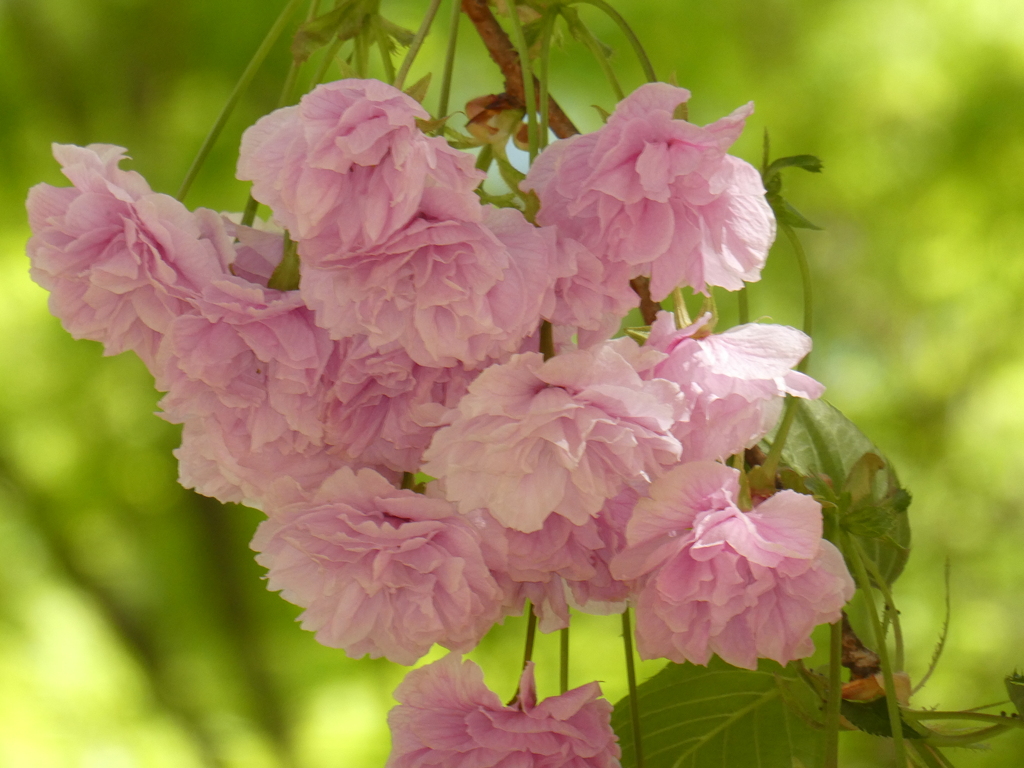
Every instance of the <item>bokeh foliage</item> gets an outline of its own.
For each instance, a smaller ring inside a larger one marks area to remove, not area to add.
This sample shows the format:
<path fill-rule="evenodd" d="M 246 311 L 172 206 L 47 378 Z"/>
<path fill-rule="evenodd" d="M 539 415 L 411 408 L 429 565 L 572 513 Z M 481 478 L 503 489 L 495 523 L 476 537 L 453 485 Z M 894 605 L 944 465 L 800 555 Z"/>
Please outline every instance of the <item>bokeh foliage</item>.
<path fill-rule="evenodd" d="M 384 662 L 354 662 L 318 645 L 291 621 L 299 611 L 265 590 L 247 544 L 260 514 L 240 507 L 223 507 L 178 488 L 172 456 L 178 429 L 152 416 L 157 396 L 142 365 L 128 356 L 104 359 L 98 344 L 70 340 L 46 310 L 46 295 L 26 278 L 24 194 L 36 182 L 65 183 L 49 154 L 49 142 L 123 144 L 155 189 L 173 193 L 231 86 L 284 2 L 113 0 L 0 0 L 0 539 L 0 765 L 21 768 L 380 766 L 389 750 L 384 716 L 403 669 Z M 819 296 L 811 373 L 828 385 L 828 396 L 890 457 L 913 496 L 914 551 L 896 590 L 908 643 L 908 673 L 916 680 L 927 666 L 944 612 L 942 561 L 952 559 L 953 622 L 944 662 L 914 703 L 956 709 L 1005 699 L 1001 675 L 1024 664 L 1024 484 L 1024 252 L 1024 6 L 1014 0 L 740 0 L 684 4 L 674 0 L 616 1 L 644 41 L 659 74 L 692 89 L 691 120 L 708 123 L 750 99 L 759 107 L 734 152 L 756 163 L 766 127 L 776 156 L 811 153 L 825 160 L 825 173 L 787 175 L 786 197 L 825 231 L 804 233 Z M 246 188 L 232 177 L 238 138 L 245 126 L 273 107 L 288 62 L 282 43 L 259 74 L 186 202 L 239 211 Z M 582 47 L 570 41 L 552 56 L 554 94 L 583 129 L 600 125 L 594 103 L 611 110 L 613 95 Z M 612 701 L 624 694 L 614 618 L 584 617 L 574 624 L 573 685 L 601 678 Z M 780 242 L 751 298 L 752 315 L 798 325 L 799 287 L 789 248 Z M 452 104 L 501 89 L 499 75 L 464 24 Z M 501 692 L 513 689 L 522 623 L 511 619 L 474 654 Z M 1014 735 L 997 741 L 992 752 L 952 753 L 958 767 L 1024 764 L 1024 738 Z M 617 53 L 615 62 L 627 89 L 642 81 L 625 41 L 599 14 L 580 14 Z M 877 742 L 846 736 L 848 766 L 885 765 Z M 440 19 L 408 81 L 441 68 L 443 23 Z M 386 14 L 414 28 L 426 1 L 383 0 Z M 554 691 L 555 638 L 540 639 L 541 694 Z"/>

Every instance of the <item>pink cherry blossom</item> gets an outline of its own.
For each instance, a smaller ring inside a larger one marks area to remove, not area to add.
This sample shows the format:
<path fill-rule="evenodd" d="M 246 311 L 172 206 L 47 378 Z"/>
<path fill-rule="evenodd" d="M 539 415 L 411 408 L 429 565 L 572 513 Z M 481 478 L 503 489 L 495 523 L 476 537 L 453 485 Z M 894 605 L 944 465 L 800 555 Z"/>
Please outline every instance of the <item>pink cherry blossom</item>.
<path fill-rule="evenodd" d="M 300 243 L 303 260 L 302 296 L 317 313 L 317 321 L 337 339 L 364 333 L 371 345 L 380 349 L 397 341 L 417 364 L 434 367 L 475 366 L 489 358 L 508 357 L 554 307 L 554 231 L 532 227 L 517 210 L 485 207 L 482 222 L 417 218 L 383 244 L 362 252 L 346 251 L 327 259 L 308 261 Z"/>
<path fill-rule="evenodd" d="M 306 609 L 300 617 L 303 627 L 316 632 L 317 640 L 327 646 L 341 648 L 351 657 L 385 657 L 400 664 L 412 664 L 436 643 L 465 652 L 475 646 L 500 615 L 502 595 L 482 559 L 479 535 L 447 502 L 393 487 L 384 477 L 370 470 L 353 471 L 345 467 L 329 477 L 315 494 L 305 493 L 292 483 L 279 483 L 267 494 L 266 511 L 269 518 L 259 526 L 252 543 L 258 562 L 268 568 L 269 589 L 282 591 L 282 597 Z"/>
<path fill-rule="evenodd" d="M 596 681 L 537 703 L 532 661 L 524 669 L 516 703 L 505 707 L 497 695 L 486 687 L 480 667 L 471 661 L 460 661 L 459 655 L 451 654 L 438 661 L 410 672 L 393 694 L 399 703 L 387 716 L 392 735 L 392 751 L 385 768 L 499 768 L 619 768 L 620 749 L 610 725 L 611 705 L 600 697 L 600 687 Z"/>
<path fill-rule="evenodd" d="M 315 490 L 333 473 L 343 467 L 366 465 L 349 461 L 325 444 L 311 442 L 293 430 L 282 430 L 275 439 L 254 438 L 253 413 L 248 409 L 219 408 L 206 415 L 195 415 L 172 419 L 183 424 L 181 446 L 173 452 L 178 461 L 180 485 L 224 502 L 242 503 L 262 510 L 268 488 L 285 477 L 305 489 Z M 374 467 L 395 483 L 402 475 L 380 467 Z M 271 414 L 271 421 L 278 418 L 276 414 Z"/>
<path fill-rule="evenodd" d="M 217 215 L 201 209 L 193 214 L 171 196 L 154 193 L 139 174 L 117 168 L 126 157 L 124 148 L 99 143 L 84 147 L 53 144 L 53 154 L 74 186 L 66 189 L 40 183 L 30 190 L 27 205 L 33 235 L 27 246 L 33 280 L 50 291 L 49 307 L 73 336 L 103 342 L 106 355 L 133 349 L 153 371 L 157 347 L 172 320 L 183 312 L 212 276 L 222 272 L 235 254 Z"/>
<path fill-rule="evenodd" d="M 384 465 L 398 471 L 413 471 L 419 466 L 422 454 L 438 428 L 449 423 L 456 413 L 457 404 L 479 371 L 468 371 L 461 367 L 441 368 L 421 366 L 413 362 L 402 348 L 395 343 L 380 349 L 372 348 L 365 336 L 351 336 L 338 342 L 339 358 L 337 367 L 332 370 L 330 398 L 324 416 L 325 440 L 341 454 L 353 461 Z"/>
<path fill-rule="evenodd" d="M 492 573 L 505 592 L 505 614 L 520 615 L 528 599 L 538 617 L 540 631 L 548 633 L 568 626 L 570 606 L 589 613 L 605 614 L 623 611 L 629 592 L 628 586 L 612 577 L 608 568 L 611 560 L 625 545 L 625 526 L 638 495 L 631 487 L 604 506 L 597 516 L 577 525 L 557 513 L 548 516 L 540 530 L 527 533 L 504 527 L 485 510 L 476 510 L 468 516 L 481 531 L 485 542 L 484 557 Z"/>
<path fill-rule="evenodd" d="M 639 297 L 629 284 L 629 267 L 626 263 L 604 261 L 579 242 L 567 237 L 558 237 L 557 250 L 571 266 L 573 272 L 555 281 L 555 307 L 549 318 L 553 324 L 567 326 L 577 331 L 592 332 L 586 336 L 589 343 L 581 343 L 581 348 L 609 338 L 619 329 L 622 317 L 639 304 Z"/>
<path fill-rule="evenodd" d="M 539 353 L 515 354 L 508 363 L 489 367 L 473 383 L 459 405 L 459 414 L 452 424 L 438 431 L 424 457 L 423 472 L 446 479 L 446 493 L 464 513 L 485 507 L 503 526 L 527 533 L 540 530 L 548 516 L 555 512 L 581 527 L 630 482 L 649 479 L 679 459 L 680 444 L 668 431 L 682 413 L 679 386 L 664 379 L 643 380 L 639 373 L 663 358 L 657 351 L 643 350 L 629 339 L 620 339 L 587 349 L 561 354 L 545 362 Z"/>
<path fill-rule="evenodd" d="M 639 500 L 626 530 L 627 548 L 612 561 L 611 573 L 619 579 L 632 580 L 637 591 L 637 642 L 641 657 L 706 664 L 713 652 L 732 665 L 754 670 L 758 658 L 770 658 L 782 664 L 812 654 L 811 632 L 816 625 L 837 620 L 844 605 L 853 596 L 854 584 L 840 552 L 822 537 L 822 508 L 812 497 L 789 491 L 778 492 L 748 512 L 738 509 L 739 471 L 714 462 L 696 462 L 679 465 L 651 483 L 649 498 Z"/>
<path fill-rule="evenodd" d="M 277 221 L 290 231 L 292 238 L 303 243 L 300 251 L 307 260 L 379 244 L 406 225 L 418 213 L 432 217 L 478 221 L 480 204 L 473 191 L 485 175 L 474 169 L 473 156 L 450 148 L 443 138 L 428 138 L 416 127 L 416 121 L 430 116 L 413 98 L 380 81 L 350 79 L 319 85 L 295 106 L 280 109 L 260 119 L 243 134 L 237 178 L 253 181 L 253 196 L 271 208 Z"/>
<path fill-rule="evenodd" d="M 670 312 L 662 312 L 652 327 L 646 346 L 667 353 L 668 357 L 653 368 L 653 375 L 679 383 L 688 404 L 687 416 L 674 426 L 672 432 L 682 443 L 684 461 L 723 459 L 754 445 L 766 435 L 778 421 L 785 395 L 813 399 L 820 397 L 825 387 L 805 374 L 792 370 L 811 350 L 811 339 L 800 331 L 787 326 L 753 323 L 734 327 L 720 334 L 710 334 L 706 329 L 711 317 L 707 314 L 685 329 L 677 330 Z"/>
<path fill-rule="evenodd" d="M 607 261 L 629 264 L 633 275 L 650 275 L 652 298 L 662 300 L 679 284 L 706 293 L 711 285 L 737 290 L 746 282 L 758 280 L 775 232 L 775 223 L 757 169 L 725 152 L 741 132 L 752 105 L 743 107 L 704 128 L 673 117 L 675 108 L 689 99 L 689 91 L 663 83 L 651 83 L 642 86 L 618 104 L 605 126 L 593 133 L 557 141 L 540 154 L 522 187 L 536 191 L 541 201 L 538 223 L 556 226 L 562 235 L 578 240 Z"/>

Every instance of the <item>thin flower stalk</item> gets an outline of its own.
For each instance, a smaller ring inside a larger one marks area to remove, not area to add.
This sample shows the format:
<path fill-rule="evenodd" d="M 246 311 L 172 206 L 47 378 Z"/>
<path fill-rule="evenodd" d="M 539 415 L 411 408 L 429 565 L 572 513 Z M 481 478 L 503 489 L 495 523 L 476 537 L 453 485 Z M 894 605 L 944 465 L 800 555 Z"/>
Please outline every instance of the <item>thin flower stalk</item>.
<path fill-rule="evenodd" d="M 395 88 L 402 89 L 404 82 L 413 63 L 422 46 L 440 6 L 441 0 L 432 0 L 430 5 L 422 22 L 394 79 Z"/>
<path fill-rule="evenodd" d="M 906 748 L 903 736 L 902 721 L 899 703 L 897 699 L 892 667 L 889 657 L 881 622 L 878 615 L 870 580 L 865 564 L 865 557 L 858 543 L 843 530 L 841 536 L 844 545 L 843 550 L 850 555 L 856 577 L 866 600 L 870 622 L 873 630 L 875 650 L 879 656 L 883 677 L 887 710 L 893 741 L 897 768 L 904 768 L 908 765 Z"/>
<path fill-rule="evenodd" d="M 452 79 L 453 75 L 458 32 L 462 13 L 460 0 L 451 0 L 448 35 L 438 109 L 438 117 L 443 118 L 448 115 Z"/>
<path fill-rule="evenodd" d="M 179 201 L 184 199 L 202 166 L 220 135 L 235 107 L 274 45 L 286 27 L 291 17 L 304 0 L 290 0 L 277 18 L 244 70 L 198 152 L 183 181 L 176 196 Z"/>
<path fill-rule="evenodd" d="M 656 82 L 658 79 L 648 56 L 639 39 L 624 18 L 609 4 L 604 0 L 571 0 L 570 4 L 585 3 L 600 9 L 614 21 L 620 28 L 629 41 L 637 56 L 648 82 Z"/>
<path fill-rule="evenodd" d="M 508 0 L 509 6 L 510 25 L 512 29 L 512 41 L 519 55 L 523 81 L 524 97 L 527 121 L 530 162 L 534 161 L 539 149 L 539 143 L 537 119 L 537 106 L 534 77 L 530 60 L 529 51 L 518 13 L 518 6 L 516 0 Z"/>

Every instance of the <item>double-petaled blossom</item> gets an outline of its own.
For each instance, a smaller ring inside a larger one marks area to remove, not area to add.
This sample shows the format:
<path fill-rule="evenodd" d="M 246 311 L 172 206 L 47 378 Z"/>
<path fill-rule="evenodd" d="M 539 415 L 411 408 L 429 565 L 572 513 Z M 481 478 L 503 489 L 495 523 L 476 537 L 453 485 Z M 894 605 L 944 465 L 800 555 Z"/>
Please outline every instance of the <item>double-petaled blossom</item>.
<path fill-rule="evenodd" d="M 412 665 L 437 642 L 453 650 L 470 651 L 500 616 L 502 594 L 483 561 L 479 532 L 447 502 L 396 488 L 374 471 L 343 468 L 327 479 L 317 492 L 309 495 L 290 482 L 278 484 L 268 493 L 266 503 L 267 520 L 260 524 L 252 543 L 258 562 L 268 568 L 268 589 L 282 591 L 282 597 L 306 609 L 300 617 L 303 627 L 316 632 L 317 640 L 327 646 L 341 648 L 354 659 L 366 654 Z"/>
<path fill-rule="evenodd" d="M 673 427 L 673 433 L 683 445 L 683 461 L 724 459 L 754 445 L 770 431 L 778 421 L 785 395 L 815 399 L 824 391 L 823 385 L 805 374 L 792 370 L 811 350 L 811 339 L 800 331 L 787 326 L 753 323 L 734 327 L 720 334 L 708 333 L 709 314 L 683 330 L 676 330 L 671 314 L 663 311 L 653 325 L 646 345 L 668 356 L 654 367 L 652 374 L 679 383 L 687 402 L 687 416 Z"/>
<path fill-rule="evenodd" d="M 689 99 L 689 91 L 660 82 L 643 85 L 619 103 L 605 126 L 595 132 L 555 142 L 537 158 L 522 187 L 536 191 L 541 201 L 538 223 L 556 226 L 562 235 L 578 240 L 605 260 L 628 264 L 632 275 L 650 275 L 652 298 L 661 300 L 680 284 L 706 293 L 712 285 L 737 290 L 747 281 L 757 281 L 774 237 L 775 223 L 759 174 L 750 164 L 726 154 L 753 108 L 750 104 L 703 128 L 673 116 L 678 106 Z"/>
<path fill-rule="evenodd" d="M 475 170 L 472 155 L 452 149 L 442 138 L 429 138 L 418 129 L 416 121 L 430 116 L 413 98 L 380 81 L 349 79 L 320 85 L 302 98 L 297 106 L 282 108 L 260 119 L 242 135 L 237 178 L 253 181 L 252 196 L 270 207 L 279 223 L 289 230 L 293 239 L 302 243 L 300 252 L 308 262 L 335 253 L 378 245 L 407 224 L 417 214 L 436 219 L 480 220 L 479 203 L 473 191 L 484 175 Z"/>
<path fill-rule="evenodd" d="M 383 349 L 375 349 L 363 335 L 357 335 L 338 341 L 339 358 L 337 366 L 332 370 L 330 397 L 324 417 L 325 439 L 334 448 L 352 461 L 383 465 L 398 471 L 411 471 L 419 466 L 422 455 L 437 428 L 451 422 L 459 401 L 479 371 L 468 371 L 460 366 L 445 368 L 426 367 L 414 363 L 400 346 L 394 343 Z"/>
<path fill-rule="evenodd" d="M 424 456 L 423 472 L 446 479 L 446 494 L 465 513 L 485 507 L 503 526 L 527 533 L 540 530 L 548 516 L 555 512 L 580 527 L 630 483 L 657 475 L 680 458 L 680 444 L 668 431 L 681 415 L 681 398 L 678 385 L 663 379 L 643 379 L 637 370 L 648 370 L 662 355 L 656 351 L 644 351 L 629 339 L 620 339 L 590 348 L 561 354 L 545 362 L 539 353 L 515 354 L 509 362 L 487 368 L 471 385 L 452 424 L 438 431 Z"/>
<path fill-rule="evenodd" d="M 400 704 L 389 712 L 388 721 L 392 735 L 392 751 L 385 768 L 594 768 L 619 768 L 620 749 L 610 725 L 611 705 L 600 697 L 600 687 L 596 681 L 537 703 L 533 663 L 528 663 L 521 678 L 518 697 L 513 705 L 504 706 L 496 694 L 486 687 L 480 667 L 451 653 L 443 659 L 409 673 L 393 695 Z"/>
<path fill-rule="evenodd" d="M 302 294 L 320 322 L 336 339 L 362 333 L 376 349 L 396 342 L 420 365 L 439 367 L 459 365 L 472 368 L 489 359 L 509 356 L 535 330 L 543 315 L 549 315 L 554 304 L 553 286 L 557 276 L 553 231 L 534 228 L 517 210 L 484 207 L 480 222 L 418 217 L 384 242 L 361 251 L 342 251 L 326 259 L 303 259 Z"/>
<path fill-rule="evenodd" d="M 171 321 L 183 312 L 212 277 L 223 272 L 235 253 L 216 213 L 201 209 L 194 214 L 169 195 L 154 193 L 139 173 L 119 170 L 119 163 L 126 158 L 124 148 L 99 143 L 84 147 L 53 144 L 53 153 L 73 187 L 61 188 L 39 183 L 29 193 L 27 205 L 32 235 L 27 246 L 33 280 L 50 291 L 49 307 L 73 336 L 103 342 L 107 355 L 133 349 L 153 371 L 157 348 Z"/>
<path fill-rule="evenodd" d="M 569 626 L 570 606 L 589 613 L 603 614 L 621 612 L 629 595 L 629 585 L 612 577 L 609 567 L 611 560 L 625 544 L 625 526 L 637 497 L 636 490 L 628 488 L 603 506 L 596 517 L 588 518 L 579 526 L 557 513 L 549 515 L 540 530 L 527 533 L 503 526 L 485 510 L 475 510 L 469 517 L 483 533 L 485 561 L 505 593 L 505 613 L 521 614 L 528 599 L 538 617 L 540 630 L 546 633 Z"/>
<path fill-rule="evenodd" d="M 157 387 L 168 392 L 161 402 L 164 419 L 186 425 L 182 447 L 178 450 L 183 484 L 224 501 L 247 501 L 258 505 L 263 489 L 281 474 L 271 469 L 276 465 L 307 487 L 315 487 L 332 471 L 347 463 L 339 457 L 326 455 L 324 418 L 330 392 L 329 370 L 336 365 L 335 342 L 315 324 L 312 311 L 304 305 L 297 291 L 278 291 L 225 270 L 209 279 L 198 296 L 168 326 L 158 352 L 156 370 Z M 277 247 L 266 247 L 267 258 L 281 260 L 283 236 L 228 225 L 247 242 L 262 235 Z M 256 279 L 276 265 L 242 244 L 241 255 Z M 300 462 L 308 462 L 308 468 L 299 468 Z"/>
<path fill-rule="evenodd" d="M 706 664 L 713 652 L 732 665 L 754 669 L 758 658 L 770 658 L 782 664 L 812 654 L 811 631 L 816 625 L 837 620 L 844 604 L 853 596 L 854 584 L 840 552 L 822 537 L 822 507 L 812 497 L 782 490 L 745 513 L 738 507 L 739 471 L 714 462 L 695 462 L 681 465 L 652 482 L 648 498 L 640 499 L 626 528 L 627 548 L 611 562 L 613 576 L 632 581 L 636 590 L 637 640 L 641 658 L 667 658 L 676 662 Z"/>

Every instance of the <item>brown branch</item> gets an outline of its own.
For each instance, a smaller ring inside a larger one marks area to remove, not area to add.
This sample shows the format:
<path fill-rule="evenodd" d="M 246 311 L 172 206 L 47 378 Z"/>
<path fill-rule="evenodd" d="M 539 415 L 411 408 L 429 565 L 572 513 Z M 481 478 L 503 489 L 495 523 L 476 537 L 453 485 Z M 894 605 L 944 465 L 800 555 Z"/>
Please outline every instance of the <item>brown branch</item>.
<path fill-rule="evenodd" d="M 842 665 L 850 670 L 852 680 L 872 677 L 881 671 L 879 656 L 873 651 L 867 648 L 855 633 L 844 610 L 842 614 Z"/>
<path fill-rule="evenodd" d="M 462 9 L 473 23 L 492 59 L 499 67 L 505 80 L 505 88 L 507 95 L 521 105 L 525 105 L 525 95 L 522 71 L 518 54 L 508 36 L 491 11 L 486 0 L 462 0 Z M 580 132 L 550 94 L 548 100 L 549 127 L 560 138 L 567 138 Z M 539 94 L 540 85 L 535 76 L 535 93 Z"/>
<path fill-rule="evenodd" d="M 634 291 L 640 298 L 640 303 L 639 307 L 644 324 L 650 326 L 655 322 L 657 314 L 662 308 L 660 303 L 653 301 L 650 294 L 648 277 L 641 276 L 631 280 L 630 285 Z"/>

